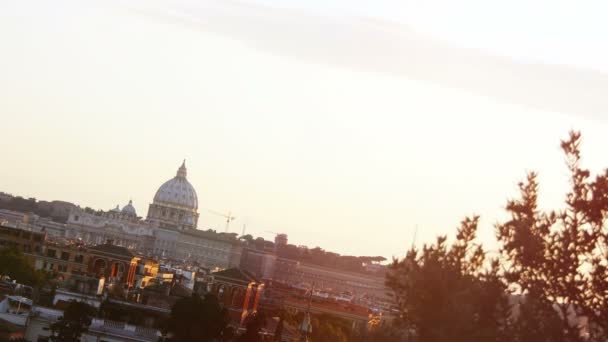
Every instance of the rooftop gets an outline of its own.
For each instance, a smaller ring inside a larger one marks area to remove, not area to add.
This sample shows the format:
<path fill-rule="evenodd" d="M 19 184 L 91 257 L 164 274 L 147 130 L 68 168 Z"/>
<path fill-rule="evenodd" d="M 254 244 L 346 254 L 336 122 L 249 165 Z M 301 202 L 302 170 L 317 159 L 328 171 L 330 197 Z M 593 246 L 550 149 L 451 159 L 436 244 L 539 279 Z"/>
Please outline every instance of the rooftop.
<path fill-rule="evenodd" d="M 128 249 L 124 247 L 113 245 L 111 241 L 109 241 L 104 244 L 90 247 L 89 246 L 89 250 L 102 252 L 105 253 L 121 256 L 129 258 L 133 258 L 135 255 Z"/>
<path fill-rule="evenodd" d="M 213 277 L 221 277 L 244 282 L 248 283 L 253 282 L 258 282 L 258 279 L 248 272 L 244 270 L 237 268 L 232 268 L 221 271 L 212 273 Z"/>

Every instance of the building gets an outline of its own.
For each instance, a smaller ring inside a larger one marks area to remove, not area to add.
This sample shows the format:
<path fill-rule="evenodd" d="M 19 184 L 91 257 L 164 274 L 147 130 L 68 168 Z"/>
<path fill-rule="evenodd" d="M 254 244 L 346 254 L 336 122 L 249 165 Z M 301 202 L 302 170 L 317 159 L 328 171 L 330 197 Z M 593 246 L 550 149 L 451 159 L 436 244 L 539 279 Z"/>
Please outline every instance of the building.
<path fill-rule="evenodd" d="M 238 268 L 231 268 L 211 274 L 211 281 L 207 286 L 212 294 L 216 295 L 220 302 L 228 309 L 233 321 L 238 320 L 240 325 L 243 325 L 248 315 L 257 311 L 264 291 L 265 284 L 256 278 L 251 274 Z"/>
<path fill-rule="evenodd" d="M 365 274 L 341 270 L 317 265 L 298 262 L 287 259 L 279 258 L 276 263 L 275 269 L 273 275 L 273 279 L 290 284 L 309 287 L 314 283 L 316 288 L 323 289 L 337 293 L 344 292 L 349 292 L 362 295 L 375 296 L 384 298 L 387 294 L 384 278 Z"/>
<path fill-rule="evenodd" d="M 286 246 L 288 243 L 288 238 L 287 234 L 277 234 L 275 237 L 275 245 L 277 248 Z"/>
<path fill-rule="evenodd" d="M 75 245 L 65 245 L 48 241 L 43 247 L 41 251 L 37 252 L 35 251 L 28 255 L 35 260 L 34 265 L 35 269 L 40 269 L 59 274 L 64 279 L 73 274 L 83 274 L 87 272 L 88 266 L 88 253 L 86 247 Z"/>
<path fill-rule="evenodd" d="M 86 332 L 81 335 L 81 341 L 86 342 L 110 341 L 117 342 L 155 342 L 160 340 L 162 336 L 161 332 L 157 328 L 119 322 L 101 318 L 92 318 L 91 324 L 88 328 Z M 63 311 L 57 309 L 38 306 L 34 306 L 31 311 L 25 330 L 25 341 L 46 341 L 51 334 L 50 325 L 58 321 L 63 315 Z"/>
<path fill-rule="evenodd" d="M 159 270 L 159 262 L 155 259 L 136 257 L 132 259 L 132 263 L 136 262 L 136 268 L 133 287 L 138 288 L 144 288 L 153 281 L 157 277 Z"/>
<path fill-rule="evenodd" d="M 17 227 L 28 224 L 35 221 L 40 217 L 32 213 L 26 213 L 12 210 L 4 209 L 0 209 L 0 222 L 6 221 Z"/>
<path fill-rule="evenodd" d="M 50 325 L 59 320 L 59 318 L 63 316 L 63 311 L 51 308 L 39 306 L 33 306 L 26 329 L 25 334 L 25 341 L 46 341 L 51 335 Z"/>
<path fill-rule="evenodd" d="M 46 234 L 43 232 L 38 232 L 14 227 L 10 227 L 7 225 L 0 225 L 0 248 L 7 247 L 13 247 L 25 253 L 38 253 L 42 251 L 46 238 Z"/>
<path fill-rule="evenodd" d="M 18 341 L 23 339 L 25 335 L 25 329 L 32 304 L 31 300 L 18 296 L 6 296 L 0 303 L 0 341 Z"/>
<path fill-rule="evenodd" d="M 130 250 L 124 247 L 114 245 L 112 240 L 108 240 L 105 244 L 98 245 L 88 248 L 88 262 L 87 273 L 92 274 L 98 277 L 103 277 L 109 285 L 120 284 L 125 284 L 129 287 L 133 286 L 135 282 L 135 274 L 137 270 L 138 260 Z"/>
<path fill-rule="evenodd" d="M 114 245 L 125 247 L 135 252 L 158 259 L 180 261 L 199 265 L 210 268 L 227 268 L 240 265 L 241 247 L 234 234 L 229 234 L 198 230 L 198 199 L 196 191 L 187 178 L 187 172 L 185 161 L 179 168 L 175 176 L 162 184 L 156 192 L 145 219 L 139 217 L 131 201 L 121 209 L 120 205 L 108 211 L 94 211 L 90 209 L 75 208 L 70 212 L 65 227 L 47 227 L 53 230 L 53 235 L 67 240 L 78 241 L 91 245 L 102 244 L 108 240 L 112 240 Z M 56 232 L 56 228 L 65 230 L 63 234 Z"/>
<path fill-rule="evenodd" d="M 87 209 L 76 208 L 69 215 L 63 238 L 71 240 L 77 240 L 87 244 L 102 244 L 108 240 L 114 241 L 114 244 L 145 253 L 150 251 L 153 245 L 154 233 L 154 227 L 138 217 L 130 201 L 121 211 L 118 207 L 107 211 L 94 211 Z"/>
<path fill-rule="evenodd" d="M 241 258 L 240 267 L 245 270 L 252 273 L 256 276 L 263 279 L 271 279 L 274 277 L 275 267 L 278 258 L 276 254 L 266 251 L 262 251 L 250 248 L 246 248 L 242 251 Z"/>

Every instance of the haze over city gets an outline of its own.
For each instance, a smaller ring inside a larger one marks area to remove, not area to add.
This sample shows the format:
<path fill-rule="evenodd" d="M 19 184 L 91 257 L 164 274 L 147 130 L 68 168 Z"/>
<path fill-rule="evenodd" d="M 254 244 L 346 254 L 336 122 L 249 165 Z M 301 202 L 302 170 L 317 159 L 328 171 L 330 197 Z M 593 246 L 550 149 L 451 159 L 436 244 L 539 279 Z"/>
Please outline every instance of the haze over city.
<path fill-rule="evenodd" d="M 373 8 L 364 1 L 200 1 L 45 1 L 0 1 L 0 96 L 3 162 L 0 171 L 0 191 L 47 200 L 64 200 L 104 211 L 131 201 L 142 216 L 161 183 L 173 176 L 185 157 L 189 179 L 198 192 L 200 212 L 199 229 L 224 229 L 224 219 L 205 210 L 230 211 L 237 217 L 230 230 L 240 234 L 244 224 L 250 234 L 271 239 L 274 231 L 288 234 L 290 242 L 352 255 L 402 256 L 410 245 L 417 225 L 417 243 L 432 241 L 437 234 L 451 234 L 464 215 L 481 214 L 480 240 L 494 244 L 494 223 L 503 217 L 507 197 L 516 195 L 516 184 L 530 170 L 540 171 L 541 205 L 560 206 L 569 182 L 558 141 L 572 128 L 583 131 L 584 165 L 597 171 L 606 165 L 608 117 L 608 61 L 606 5 L 598 1 L 582 5 L 569 1 L 510 2 L 508 8 L 493 8 L 478 1 L 450 2 L 375 1 Z"/>

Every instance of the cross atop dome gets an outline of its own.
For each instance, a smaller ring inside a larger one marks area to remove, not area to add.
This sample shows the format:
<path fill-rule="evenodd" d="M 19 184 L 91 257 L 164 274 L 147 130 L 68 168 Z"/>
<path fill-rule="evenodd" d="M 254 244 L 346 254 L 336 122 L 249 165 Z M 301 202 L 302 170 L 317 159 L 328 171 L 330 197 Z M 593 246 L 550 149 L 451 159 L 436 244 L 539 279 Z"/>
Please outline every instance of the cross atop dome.
<path fill-rule="evenodd" d="M 182 178 L 186 178 L 187 176 L 187 170 L 185 165 L 185 161 L 187 160 L 184 159 L 182 164 L 180 168 L 179 168 L 177 172 L 176 177 Z"/>

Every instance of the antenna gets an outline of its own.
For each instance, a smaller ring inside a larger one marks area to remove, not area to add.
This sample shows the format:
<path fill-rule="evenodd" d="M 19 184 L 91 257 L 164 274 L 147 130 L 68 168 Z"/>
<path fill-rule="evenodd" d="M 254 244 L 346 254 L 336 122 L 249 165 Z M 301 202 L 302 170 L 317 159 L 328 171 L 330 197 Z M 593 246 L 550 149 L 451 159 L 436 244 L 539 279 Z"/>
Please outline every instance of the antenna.
<path fill-rule="evenodd" d="M 412 243 L 410 250 L 411 248 L 412 250 L 415 246 L 417 236 L 418 226 L 416 223 L 414 232 L 413 234 Z"/>

